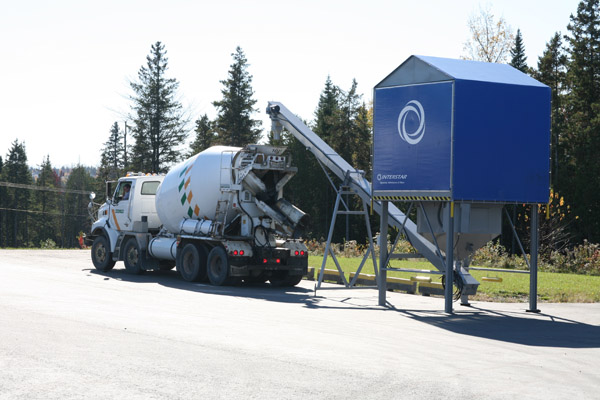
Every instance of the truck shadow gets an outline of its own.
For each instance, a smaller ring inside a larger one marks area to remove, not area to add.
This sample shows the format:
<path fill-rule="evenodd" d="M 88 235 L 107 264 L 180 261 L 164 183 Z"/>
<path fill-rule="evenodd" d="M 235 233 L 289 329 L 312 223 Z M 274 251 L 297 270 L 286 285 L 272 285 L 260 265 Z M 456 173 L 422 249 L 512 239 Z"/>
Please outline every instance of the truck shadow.
<path fill-rule="evenodd" d="M 395 310 L 412 319 L 458 334 L 536 347 L 585 348 L 600 348 L 600 326 L 587 324 L 579 321 L 558 317 L 543 313 L 535 314 L 512 312 L 488 310 L 484 308 L 470 307 L 468 311 L 459 311 L 452 315 L 448 315 L 440 311 L 406 310 Z"/>
<path fill-rule="evenodd" d="M 86 272 L 103 277 L 107 280 L 112 279 L 129 282 L 158 284 L 173 289 L 209 294 L 293 304 L 297 304 L 313 309 L 365 310 L 369 309 L 396 313 L 401 316 L 427 324 L 457 334 L 535 347 L 590 348 L 600 348 L 600 326 L 592 325 L 543 313 L 535 314 L 521 312 L 488 310 L 484 307 L 455 308 L 455 314 L 447 315 L 442 310 L 410 309 L 398 309 L 388 303 L 386 310 L 373 302 L 356 302 L 349 296 L 315 296 L 315 290 L 299 286 L 282 288 L 274 287 L 267 283 L 235 286 L 213 286 L 207 283 L 192 283 L 183 281 L 176 271 L 154 271 L 139 275 L 128 274 L 124 269 L 116 269 L 104 274 L 94 269 L 85 269 Z"/>
<path fill-rule="evenodd" d="M 214 286 L 209 283 L 195 282 L 187 282 L 183 280 L 177 272 L 173 270 L 165 271 L 153 271 L 138 275 L 133 275 L 128 273 L 122 269 L 115 269 L 105 273 L 92 269 L 85 269 L 85 271 L 94 275 L 103 276 L 105 280 L 111 279 L 129 282 L 140 283 L 152 283 L 174 289 L 183 290 L 201 293 L 253 299 L 277 302 L 302 304 L 308 307 L 317 307 L 320 298 L 314 296 L 313 290 L 297 286 L 295 287 L 274 287 L 268 283 L 258 284 L 247 284 L 243 283 L 235 286 Z"/>

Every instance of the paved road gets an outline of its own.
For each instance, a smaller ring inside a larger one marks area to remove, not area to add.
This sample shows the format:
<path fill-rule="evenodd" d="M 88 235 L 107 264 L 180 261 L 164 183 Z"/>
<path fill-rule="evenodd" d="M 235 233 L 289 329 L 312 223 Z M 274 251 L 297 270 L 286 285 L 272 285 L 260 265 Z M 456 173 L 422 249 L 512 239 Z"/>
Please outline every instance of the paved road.
<path fill-rule="evenodd" d="M 321 290 L 314 296 L 314 283 L 303 281 L 299 287 L 287 291 L 264 286 L 227 288 L 182 282 L 174 271 L 147 274 L 137 277 L 126 275 L 121 262 L 108 274 L 93 271 L 88 251 L 0 250 L 0 399 L 62 398 L 197 399 L 350 399 L 429 399 L 600 398 L 600 304 L 540 304 L 543 314 L 535 315 L 524 312 L 528 305 L 475 302 L 472 308 L 457 307 L 456 315 L 448 317 L 442 312 L 444 299 L 389 293 L 390 308 L 377 307 L 377 291 L 370 289 Z"/>

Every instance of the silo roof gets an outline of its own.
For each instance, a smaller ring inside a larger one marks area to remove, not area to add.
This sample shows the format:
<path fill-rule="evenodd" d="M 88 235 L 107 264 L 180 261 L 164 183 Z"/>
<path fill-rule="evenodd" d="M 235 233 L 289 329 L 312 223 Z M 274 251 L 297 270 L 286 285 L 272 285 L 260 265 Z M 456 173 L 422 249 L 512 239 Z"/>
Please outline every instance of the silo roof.
<path fill-rule="evenodd" d="M 507 64 L 501 64 L 476 61 L 444 58 L 418 55 L 414 55 L 409 58 L 378 84 L 375 88 L 424 83 L 430 83 L 453 80 L 463 80 L 494 83 L 529 86 L 545 87 L 545 85 Z"/>

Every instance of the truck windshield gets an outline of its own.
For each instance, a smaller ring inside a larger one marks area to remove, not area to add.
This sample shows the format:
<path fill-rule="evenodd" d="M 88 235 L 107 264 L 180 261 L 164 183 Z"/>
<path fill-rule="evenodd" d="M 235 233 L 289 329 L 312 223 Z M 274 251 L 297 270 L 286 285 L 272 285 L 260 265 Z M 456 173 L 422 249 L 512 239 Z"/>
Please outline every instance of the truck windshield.
<path fill-rule="evenodd" d="M 143 195 L 155 195 L 158 187 L 161 183 L 158 181 L 147 181 L 142 184 L 141 193 Z"/>
<path fill-rule="evenodd" d="M 122 200 L 128 200 L 129 198 L 130 192 L 129 194 L 132 185 L 132 181 L 121 181 L 118 187 L 115 192 L 115 198 L 117 201 Z"/>

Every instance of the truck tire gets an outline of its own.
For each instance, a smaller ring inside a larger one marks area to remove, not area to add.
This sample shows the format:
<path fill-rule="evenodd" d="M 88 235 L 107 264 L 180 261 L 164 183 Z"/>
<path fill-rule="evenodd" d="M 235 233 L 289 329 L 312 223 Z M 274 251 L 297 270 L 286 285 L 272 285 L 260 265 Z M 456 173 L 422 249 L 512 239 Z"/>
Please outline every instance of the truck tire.
<path fill-rule="evenodd" d="M 125 243 L 124 253 L 124 257 L 123 257 L 126 270 L 128 273 L 138 275 L 143 273 L 141 252 L 138 244 L 136 238 L 131 238 Z"/>
<path fill-rule="evenodd" d="M 208 255 L 207 266 L 207 273 L 209 280 L 212 285 L 219 286 L 231 284 L 233 282 L 229 277 L 229 264 L 227 254 L 224 248 L 217 245 L 216 247 L 212 248 Z"/>
<path fill-rule="evenodd" d="M 194 243 L 187 243 L 182 250 L 177 252 L 177 259 L 176 263 L 178 272 L 185 281 L 194 282 L 202 280 L 206 278 L 206 249 L 201 245 L 197 245 Z"/>
<path fill-rule="evenodd" d="M 96 269 L 102 272 L 106 272 L 111 270 L 114 266 L 116 262 L 112 260 L 112 252 L 108 249 L 110 249 L 108 241 L 106 237 L 102 235 L 95 237 L 92 246 L 91 255 L 93 264 Z"/>
<path fill-rule="evenodd" d="M 302 275 L 289 275 L 289 273 L 285 271 L 278 271 L 273 273 L 275 274 L 269 279 L 271 284 L 276 287 L 289 287 L 296 286 L 302 279 Z"/>

